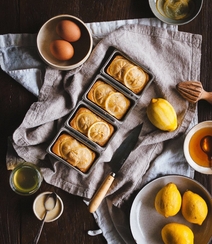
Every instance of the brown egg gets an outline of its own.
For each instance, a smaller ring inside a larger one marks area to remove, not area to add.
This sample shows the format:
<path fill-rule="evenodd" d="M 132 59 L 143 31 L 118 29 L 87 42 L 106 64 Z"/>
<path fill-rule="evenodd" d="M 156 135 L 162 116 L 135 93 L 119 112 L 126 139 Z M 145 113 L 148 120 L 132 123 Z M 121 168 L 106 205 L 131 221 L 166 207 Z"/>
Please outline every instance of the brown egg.
<path fill-rule="evenodd" d="M 81 36 L 81 31 L 79 27 L 73 22 L 69 20 L 63 20 L 59 22 L 56 27 L 56 31 L 59 36 L 65 40 L 70 42 L 74 42 L 78 40 Z"/>
<path fill-rule="evenodd" d="M 63 61 L 68 60 L 72 58 L 74 54 L 74 49 L 72 45 L 68 42 L 64 40 L 55 40 L 50 43 L 50 50 L 53 56 L 57 59 Z"/>

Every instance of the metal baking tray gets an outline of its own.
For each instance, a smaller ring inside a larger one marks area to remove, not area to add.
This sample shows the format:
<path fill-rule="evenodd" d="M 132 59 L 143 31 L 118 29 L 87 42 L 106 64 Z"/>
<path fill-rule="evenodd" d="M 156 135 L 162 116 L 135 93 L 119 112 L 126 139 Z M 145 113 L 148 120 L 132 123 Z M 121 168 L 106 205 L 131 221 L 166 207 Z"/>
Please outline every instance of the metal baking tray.
<path fill-rule="evenodd" d="M 134 94 L 134 95 L 137 99 L 141 97 L 142 95 L 152 82 L 155 78 L 155 77 L 151 71 L 143 65 L 134 61 L 127 55 L 119 50 L 115 48 L 114 49 L 112 53 L 107 60 L 100 70 L 100 72 L 103 76 L 112 81 L 117 85 L 123 89 L 127 92 L 130 92 Z M 139 67 L 145 71 L 149 76 L 149 80 L 142 90 L 137 94 L 135 93 L 122 83 L 119 81 L 115 79 L 107 73 L 107 69 L 113 60 L 117 55 L 123 56 L 126 59 L 133 64 Z"/>
<path fill-rule="evenodd" d="M 99 111 L 92 107 L 88 104 L 83 101 L 80 101 L 72 112 L 68 118 L 65 123 L 65 125 L 67 128 L 68 129 L 75 132 L 78 136 L 83 138 L 83 140 L 87 142 L 92 144 L 93 146 L 98 148 L 100 150 L 105 150 L 109 143 L 115 135 L 119 127 L 119 125 L 115 123 Z M 114 130 L 112 134 L 108 140 L 105 145 L 102 146 L 88 138 L 89 137 L 76 129 L 72 127 L 70 123 L 75 116 L 75 115 L 80 108 L 85 108 L 89 110 L 101 119 L 105 121 L 110 124 L 113 128 Z"/>
<path fill-rule="evenodd" d="M 111 120 L 115 123 L 123 123 L 126 118 L 130 113 L 133 108 L 135 107 L 136 103 L 136 98 L 132 92 L 127 92 L 121 88 L 122 87 L 116 85 L 117 82 L 115 83 L 103 76 L 99 74 L 94 78 L 94 79 L 88 89 L 83 96 L 83 101 L 84 101 L 93 107 L 105 116 L 110 120 Z M 103 108 L 96 104 L 88 98 L 88 94 L 96 82 L 99 81 L 99 80 L 109 85 L 114 88 L 117 92 L 119 92 L 129 99 L 130 103 L 130 106 L 128 110 L 121 119 L 118 119 L 111 114 L 109 113 Z"/>
<path fill-rule="evenodd" d="M 138 100 L 142 95 L 154 79 L 154 75 L 147 68 L 142 65 L 138 64 L 132 60 L 125 54 L 112 46 L 113 50 L 106 62 L 100 69 L 98 73 L 92 81 L 86 92 L 83 94 L 82 99 L 76 106 L 68 118 L 63 126 L 57 134 L 47 149 L 47 153 L 48 153 L 55 158 L 69 167 L 77 171 L 81 174 L 85 176 L 89 174 L 98 161 L 101 155 L 115 135 L 121 125 L 126 119 L 130 114 L 132 110 L 136 105 Z M 86 146 L 93 151 L 97 155 L 92 165 L 86 173 L 83 172 L 52 152 L 52 148 L 54 144 L 58 138 L 63 132 L 68 134 Z M 70 124 L 71 119 L 73 119 L 77 111 L 80 107 L 84 107 L 88 109 L 102 119 L 109 123 L 114 127 L 114 131 L 110 138 L 104 146 L 101 146 L 95 142 L 91 141 L 87 136 L 73 128 Z M 140 93 L 138 94 L 133 93 L 133 92 L 120 82 L 112 78 L 106 71 L 107 67 L 116 55 L 120 55 L 136 65 L 141 67 L 150 77 L 149 81 Z M 93 102 L 88 98 L 88 94 L 92 87 L 99 80 L 109 85 L 114 89 L 124 95 L 130 102 L 130 106 L 128 110 L 122 118 L 118 119 L 114 116 L 98 105 Z"/>
<path fill-rule="evenodd" d="M 84 175 L 88 175 L 91 171 L 94 166 L 98 161 L 101 155 L 101 152 L 94 147 L 90 144 L 85 141 L 80 137 L 76 134 L 64 127 L 65 128 L 61 128 L 47 149 L 47 153 L 48 153 L 55 158 L 69 167 L 77 171 L 81 174 Z M 77 167 L 73 166 L 65 160 L 59 156 L 54 153 L 53 154 L 52 148 L 56 141 L 59 137 L 59 136 L 64 133 L 69 134 L 70 136 L 74 138 L 78 141 L 83 144 L 95 153 L 96 155 L 95 159 L 93 163 L 90 168 L 89 168 L 87 172 L 83 172 L 79 169 Z"/>

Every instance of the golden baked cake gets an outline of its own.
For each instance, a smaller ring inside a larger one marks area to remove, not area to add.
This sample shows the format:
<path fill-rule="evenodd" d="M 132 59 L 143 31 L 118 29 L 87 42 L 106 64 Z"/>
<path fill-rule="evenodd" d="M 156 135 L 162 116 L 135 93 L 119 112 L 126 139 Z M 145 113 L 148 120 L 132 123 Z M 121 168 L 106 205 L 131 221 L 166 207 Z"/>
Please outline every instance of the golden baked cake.
<path fill-rule="evenodd" d="M 142 91 L 142 90 L 145 86 L 149 80 L 149 75 L 140 67 L 132 63 L 121 55 L 117 55 L 112 61 L 107 68 L 106 71 L 109 75 L 115 79 L 120 82 L 136 94 L 137 94 Z"/>
<path fill-rule="evenodd" d="M 52 148 L 52 152 L 62 158 L 73 166 L 77 168 L 81 171 L 85 173 L 86 173 L 93 163 L 95 159 L 96 155 L 95 153 L 83 144 L 78 141 L 67 133 L 62 133 L 58 138 L 54 144 Z"/>
<path fill-rule="evenodd" d="M 70 122 L 71 127 L 75 129 L 85 135 L 91 140 L 97 143 L 101 146 L 104 146 L 107 142 L 113 133 L 114 131 L 114 127 L 109 123 L 104 120 L 98 116 L 90 110 L 84 107 L 80 107 L 77 111 L 73 118 Z"/>
<path fill-rule="evenodd" d="M 110 114 L 114 116 L 115 118 L 120 119 L 125 115 L 130 106 L 130 100 L 121 93 L 115 90 L 113 87 L 106 83 L 98 79 L 92 87 L 88 94 L 88 99 L 96 104 L 105 110 Z"/>

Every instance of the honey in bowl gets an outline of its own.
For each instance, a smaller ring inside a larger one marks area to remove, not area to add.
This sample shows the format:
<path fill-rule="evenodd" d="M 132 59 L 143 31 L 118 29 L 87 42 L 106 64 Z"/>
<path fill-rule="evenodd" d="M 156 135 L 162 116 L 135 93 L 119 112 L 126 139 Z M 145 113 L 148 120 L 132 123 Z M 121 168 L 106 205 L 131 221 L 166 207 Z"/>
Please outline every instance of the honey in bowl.
<path fill-rule="evenodd" d="M 204 152 L 203 151 L 200 145 L 200 141 L 206 136 L 212 136 L 212 128 L 210 127 L 205 127 L 207 128 L 203 128 L 194 133 L 194 134 L 191 138 L 189 144 L 189 149 L 190 155 L 194 162 L 195 162 L 199 165 L 203 167 L 210 167 L 210 163 L 207 154 Z"/>

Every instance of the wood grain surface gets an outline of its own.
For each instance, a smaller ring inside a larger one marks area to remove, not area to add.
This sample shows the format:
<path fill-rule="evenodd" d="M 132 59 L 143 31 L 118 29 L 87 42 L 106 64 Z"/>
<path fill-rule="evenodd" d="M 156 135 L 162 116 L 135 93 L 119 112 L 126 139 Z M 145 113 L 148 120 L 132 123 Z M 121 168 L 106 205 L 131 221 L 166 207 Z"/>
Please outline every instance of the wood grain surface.
<path fill-rule="evenodd" d="M 5 159 L 7 148 L 7 139 L 20 124 L 31 104 L 38 99 L 15 81 L 8 75 L 0 69 L 0 128 L 1 132 L 0 141 L 0 191 L 1 195 L 0 204 L 0 244 L 27 244 L 32 241 L 40 225 L 40 221 L 34 216 L 32 209 L 32 204 L 35 196 L 25 197 L 19 196 L 12 192 L 9 186 L 9 173 L 6 169 Z M 1 0 L 0 7 L 0 34 L 15 33 L 37 33 L 42 24 L 50 18 L 59 14 L 70 14 L 78 17 L 85 22 L 90 22 L 153 17 L 147 0 L 79 0 L 39 0 L 35 1 L 31 0 Z M 83 202 L 81 198 L 71 195 L 62 190 L 43 183 L 41 188 L 38 193 L 48 190 L 55 190 L 63 200 L 65 208 L 63 214 L 59 220 L 45 225 L 40 240 L 39 244 L 102 244 L 107 243 L 102 235 L 94 237 L 87 236 L 87 231 L 91 229 L 97 229 L 98 227 L 92 215 L 88 212 L 87 207 Z M 201 76 L 201 81 L 205 90 L 212 91 L 212 31 L 212 1 L 204 1 L 202 10 L 196 19 L 188 24 L 179 27 L 179 30 L 202 35 L 203 39 L 202 46 Z M 198 103 L 198 113 L 199 121 L 212 120 L 212 106 L 203 100 Z M 212 193 L 212 176 L 204 175 L 196 173 L 195 178 L 207 188 L 210 193 Z"/>

